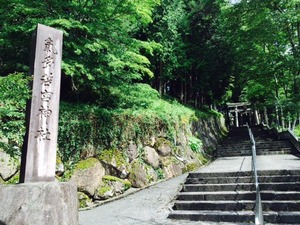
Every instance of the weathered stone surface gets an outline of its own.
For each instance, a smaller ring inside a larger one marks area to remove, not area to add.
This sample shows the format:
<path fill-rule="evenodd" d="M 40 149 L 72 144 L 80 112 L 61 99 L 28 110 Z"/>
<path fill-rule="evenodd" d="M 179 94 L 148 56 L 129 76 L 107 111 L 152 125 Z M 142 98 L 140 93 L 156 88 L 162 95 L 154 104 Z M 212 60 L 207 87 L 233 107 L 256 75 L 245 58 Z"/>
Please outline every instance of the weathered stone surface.
<path fill-rule="evenodd" d="M 63 163 L 60 163 L 56 164 L 56 169 L 55 174 L 58 176 L 62 176 L 65 170 L 64 168 L 64 164 Z"/>
<path fill-rule="evenodd" d="M 193 133 L 198 133 L 197 138 L 198 138 L 202 141 L 204 150 L 213 148 L 214 149 L 216 148 L 218 143 L 222 140 L 223 136 L 227 131 L 226 130 L 225 122 L 223 117 L 212 117 L 210 118 L 200 119 L 192 124 L 192 129 Z"/>
<path fill-rule="evenodd" d="M 137 158 L 138 154 L 137 146 L 134 142 L 130 141 L 127 151 L 128 159 L 129 157 L 129 162 L 131 162 Z"/>
<path fill-rule="evenodd" d="M 95 158 L 88 158 L 90 159 L 83 160 L 78 163 L 76 167 L 73 175 L 71 179 L 77 184 L 77 186 L 78 190 L 87 194 L 90 196 L 94 195 L 97 188 L 102 182 L 102 178 L 105 174 L 105 170 L 101 163 Z"/>
<path fill-rule="evenodd" d="M 68 183 L 48 182 L 46 183 L 27 183 L 15 185 L 0 185 L 0 196 L 6 196 L 0 198 L 0 221 L 7 225 L 12 225 L 16 224 L 29 225 L 39 224 L 48 225 L 78 225 L 78 204 L 76 188 L 76 184 Z"/>
<path fill-rule="evenodd" d="M 94 197 L 95 199 L 104 200 L 114 196 L 116 196 L 123 193 L 128 189 L 131 187 L 131 183 L 127 180 L 123 180 L 117 177 L 111 176 L 104 176 L 103 179 L 104 184 L 99 187 L 96 192 Z"/>
<path fill-rule="evenodd" d="M 78 192 L 77 194 L 78 194 L 79 207 L 81 208 L 85 208 L 90 207 L 93 205 L 92 201 L 86 194 L 82 192 Z"/>
<path fill-rule="evenodd" d="M 144 152 L 143 157 L 144 161 L 155 169 L 157 169 L 159 166 L 159 156 L 157 152 L 156 153 L 155 149 L 148 146 L 147 146 L 145 147 L 144 148 Z"/>
<path fill-rule="evenodd" d="M 63 35 L 63 31 L 39 24 L 34 32 L 33 47 L 30 75 L 33 75 L 32 96 L 30 106 L 27 117 L 27 126 L 25 138 L 23 145 L 22 156 L 22 163 L 20 177 L 20 182 L 34 182 L 55 181 L 56 152 L 58 133 L 59 102 L 60 94 L 62 49 Z"/>
<path fill-rule="evenodd" d="M 156 143 L 155 146 L 158 152 L 161 156 L 167 156 L 171 154 L 172 150 L 171 146 L 172 146 L 171 142 L 163 138 L 159 138 Z"/>
<path fill-rule="evenodd" d="M 147 146 L 154 147 L 156 142 L 156 137 L 152 136 L 148 138 L 145 138 L 145 140 L 143 144 L 145 146 Z"/>
<path fill-rule="evenodd" d="M 176 143 L 177 145 L 186 146 L 188 144 L 188 140 L 186 134 L 187 136 L 186 132 L 183 131 L 185 130 L 180 130 L 177 135 L 177 143 Z"/>
<path fill-rule="evenodd" d="M 57 155 L 56 162 L 56 168 L 55 172 L 56 176 L 62 176 L 65 170 L 64 165 L 60 157 L 58 156 Z"/>
<path fill-rule="evenodd" d="M 1 150 L 0 151 L 0 162 L 1 166 L 0 167 L 0 175 L 4 181 L 8 180 L 11 177 L 18 171 L 19 164 L 17 160 L 13 158 L 8 154 L 5 152 Z"/>
<path fill-rule="evenodd" d="M 184 164 L 177 160 L 176 158 L 172 157 L 163 157 L 165 158 L 161 158 L 162 168 L 166 179 L 167 179 L 181 175 L 184 167 Z"/>
<path fill-rule="evenodd" d="M 129 163 L 127 163 L 124 157 L 122 152 L 114 149 L 110 150 L 106 150 L 102 151 L 99 157 L 99 159 L 102 163 L 105 169 L 107 175 L 117 176 L 121 178 L 125 178 L 128 176 L 129 172 L 129 167 L 130 169 Z"/>
<path fill-rule="evenodd" d="M 132 167 L 131 172 L 129 176 L 129 181 L 131 182 L 133 187 L 137 187 L 140 188 L 145 187 L 151 184 L 152 183 L 157 181 L 157 175 L 153 168 L 137 160 L 136 160 L 132 163 Z"/>

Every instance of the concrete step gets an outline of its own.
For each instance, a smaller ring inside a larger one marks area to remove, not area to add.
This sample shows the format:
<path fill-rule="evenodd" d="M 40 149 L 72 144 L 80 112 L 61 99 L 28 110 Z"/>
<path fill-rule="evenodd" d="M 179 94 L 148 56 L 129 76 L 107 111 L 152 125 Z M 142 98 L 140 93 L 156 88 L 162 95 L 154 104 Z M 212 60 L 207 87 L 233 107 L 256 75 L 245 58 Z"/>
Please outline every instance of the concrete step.
<path fill-rule="evenodd" d="M 245 151 L 232 151 L 218 152 L 218 157 L 226 157 L 243 156 L 251 156 L 252 154 L 252 150 L 246 150 L 248 151 L 243 150 Z M 289 148 L 284 148 L 286 149 L 274 150 L 257 150 L 256 154 L 259 155 L 276 155 L 287 154 L 291 154 L 293 150 Z"/>
<path fill-rule="evenodd" d="M 188 176 L 188 178 L 200 178 L 227 177 L 235 177 L 252 176 L 252 171 L 239 171 L 235 172 L 226 172 L 222 173 L 216 172 L 208 173 L 210 172 L 190 172 Z M 300 176 L 300 169 L 298 170 L 264 170 L 262 171 L 258 170 L 258 176 L 298 176 L 296 175 Z"/>
<path fill-rule="evenodd" d="M 234 183 L 230 183 L 228 184 L 185 184 L 182 189 L 182 191 L 187 192 L 196 192 L 198 191 L 203 192 L 207 192 L 212 191 L 210 192 L 223 191 L 234 191 L 232 190 L 239 191 L 243 191 L 241 190 L 248 191 L 254 191 L 255 189 L 255 187 L 253 183 L 239 183 L 241 184 Z"/>
<path fill-rule="evenodd" d="M 211 201 L 206 200 L 202 201 L 188 201 L 182 200 L 180 201 L 176 201 L 174 205 L 173 209 L 178 210 L 218 210 L 229 211 L 254 210 L 255 206 L 255 200 L 237 200 L 239 201 L 233 200 Z M 300 211 L 300 201 L 289 200 L 291 201 L 286 200 L 278 201 L 273 200 L 271 201 L 262 201 L 263 212 L 264 211 Z"/>
<path fill-rule="evenodd" d="M 240 177 L 215 177 L 195 178 L 190 178 L 188 177 L 185 182 L 185 184 L 206 184 L 210 183 L 211 184 L 230 183 L 251 183 L 255 182 L 253 176 L 242 176 Z M 270 182 L 274 182 L 278 183 L 283 182 L 295 182 L 300 181 L 300 176 L 298 175 L 282 176 L 278 176 L 274 175 L 276 176 L 259 176 L 259 182 L 265 183 Z"/>
<path fill-rule="evenodd" d="M 215 200 L 215 201 L 224 200 L 255 200 L 256 195 L 256 191 L 219 191 L 217 192 L 180 192 L 178 195 L 177 200 L 201 200 L 206 200 L 210 201 Z M 290 200 L 299 201 L 300 199 L 300 192 L 294 191 L 261 191 L 261 199 L 264 200 Z"/>
<path fill-rule="evenodd" d="M 199 191 L 203 192 L 212 191 L 242 191 L 254 191 L 255 187 L 253 183 L 229 183 L 227 184 L 185 184 L 182 189 L 182 191 L 189 192 L 195 192 Z M 284 183 L 260 183 L 260 189 L 261 191 L 265 190 L 282 191 L 295 191 L 300 190 L 300 182 L 296 182 L 290 183 L 282 182 Z"/>
<path fill-rule="evenodd" d="M 253 223 L 254 219 L 254 211 L 232 211 L 210 210 L 193 210 L 189 211 L 185 210 L 175 210 L 177 211 L 172 211 L 169 215 L 170 220 L 171 219 L 185 220 L 198 221 L 225 222 L 240 223 Z M 278 212 L 270 211 L 268 212 L 264 212 L 264 221 L 268 223 L 277 224 L 299 224 L 300 218 L 300 212 L 292 212 L 282 211 Z"/>
<path fill-rule="evenodd" d="M 243 200 L 237 201 L 231 200 L 228 200 L 224 201 L 175 201 L 173 209 L 176 210 L 214 210 L 231 211 L 252 210 L 253 210 L 255 205 L 255 201 L 253 200 Z"/>
<path fill-rule="evenodd" d="M 251 171 L 240 171 L 236 172 L 214 173 L 202 173 L 196 172 L 190 173 L 185 183 L 174 204 L 173 211 L 168 217 L 174 219 L 179 219 L 196 220 L 216 222 L 253 223 L 254 219 L 254 213 L 256 193 Z M 275 224 L 300 224 L 300 170 L 286 170 L 276 171 L 271 170 L 267 171 L 258 171 L 260 183 L 261 196 L 265 222 Z"/>
<path fill-rule="evenodd" d="M 196 221 L 202 221 L 223 222 L 247 222 L 249 223 L 254 221 L 254 215 L 253 211 L 242 211 L 234 212 L 236 211 L 206 210 L 194 210 L 190 211 L 184 210 L 175 210 L 177 211 L 172 211 L 169 215 L 170 220 L 171 219 L 187 220 Z"/>

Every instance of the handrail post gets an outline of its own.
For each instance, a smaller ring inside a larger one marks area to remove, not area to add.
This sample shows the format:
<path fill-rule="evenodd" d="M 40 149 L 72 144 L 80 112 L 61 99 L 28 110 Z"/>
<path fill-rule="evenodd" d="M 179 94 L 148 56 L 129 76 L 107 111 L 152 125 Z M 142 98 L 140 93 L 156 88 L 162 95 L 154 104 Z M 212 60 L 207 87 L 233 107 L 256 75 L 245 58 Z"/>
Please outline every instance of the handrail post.
<path fill-rule="evenodd" d="M 256 193 L 255 210 L 254 209 L 255 217 L 255 225 L 264 225 L 263 213 L 261 199 L 259 184 L 257 172 L 256 163 L 256 145 L 255 141 L 254 136 L 247 123 L 247 126 L 249 134 L 250 139 L 252 143 L 252 170 L 254 174 L 255 180 Z"/>

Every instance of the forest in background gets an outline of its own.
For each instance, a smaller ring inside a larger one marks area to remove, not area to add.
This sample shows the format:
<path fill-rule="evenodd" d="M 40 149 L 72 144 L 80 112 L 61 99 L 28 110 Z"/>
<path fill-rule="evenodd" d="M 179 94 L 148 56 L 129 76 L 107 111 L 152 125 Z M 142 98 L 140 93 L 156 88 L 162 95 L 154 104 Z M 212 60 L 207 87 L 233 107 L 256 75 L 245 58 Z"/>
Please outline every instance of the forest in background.
<path fill-rule="evenodd" d="M 77 135 L 88 130 L 87 120 L 75 118 L 79 111 L 84 115 L 90 115 L 89 120 L 93 121 L 95 111 L 104 118 L 102 126 L 106 141 L 114 137 L 113 128 L 107 125 L 111 119 L 110 113 L 125 115 L 123 122 L 129 117 L 138 115 L 146 109 L 140 118 L 156 121 L 146 111 L 151 108 L 153 113 L 159 114 L 165 126 L 171 127 L 175 124 L 167 110 L 182 111 L 169 105 L 179 102 L 198 109 L 217 108 L 228 102 L 248 101 L 257 109 L 265 112 L 265 122 L 273 126 L 298 130 L 300 102 L 300 69 L 299 65 L 300 49 L 300 0 L 241 0 L 234 4 L 224 0 L 75 0 L 58 1 L 50 0 L 37 1 L 15 0 L 0 0 L 0 121 L 0 136 L 16 142 L 13 146 L 20 146 L 26 99 L 30 96 L 26 87 L 30 61 L 30 50 L 31 36 L 37 24 L 41 23 L 62 30 L 64 34 L 61 96 L 63 113 L 69 113 L 68 117 L 61 117 L 62 128 L 65 132 L 61 142 L 70 138 L 72 132 Z M 75 155 L 71 150 L 88 143 L 69 142 L 68 155 Z M 137 121 L 135 130 L 140 129 Z M 168 100 L 162 104 L 162 97 Z"/>

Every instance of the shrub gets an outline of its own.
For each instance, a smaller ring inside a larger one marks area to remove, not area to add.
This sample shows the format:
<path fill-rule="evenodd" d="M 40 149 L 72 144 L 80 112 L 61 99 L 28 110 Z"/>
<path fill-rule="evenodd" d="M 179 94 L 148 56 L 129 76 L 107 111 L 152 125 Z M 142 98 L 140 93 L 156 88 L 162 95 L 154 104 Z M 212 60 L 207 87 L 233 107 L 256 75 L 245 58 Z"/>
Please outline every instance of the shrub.
<path fill-rule="evenodd" d="M 25 113 L 26 103 L 30 96 L 30 92 L 28 86 L 30 79 L 31 78 L 21 73 L 14 73 L 16 74 L 11 74 L 5 77 L 0 77 L 0 146 L 8 153 L 12 155 L 20 155 L 21 151 L 20 151 L 23 141 L 23 137 L 25 133 Z"/>

